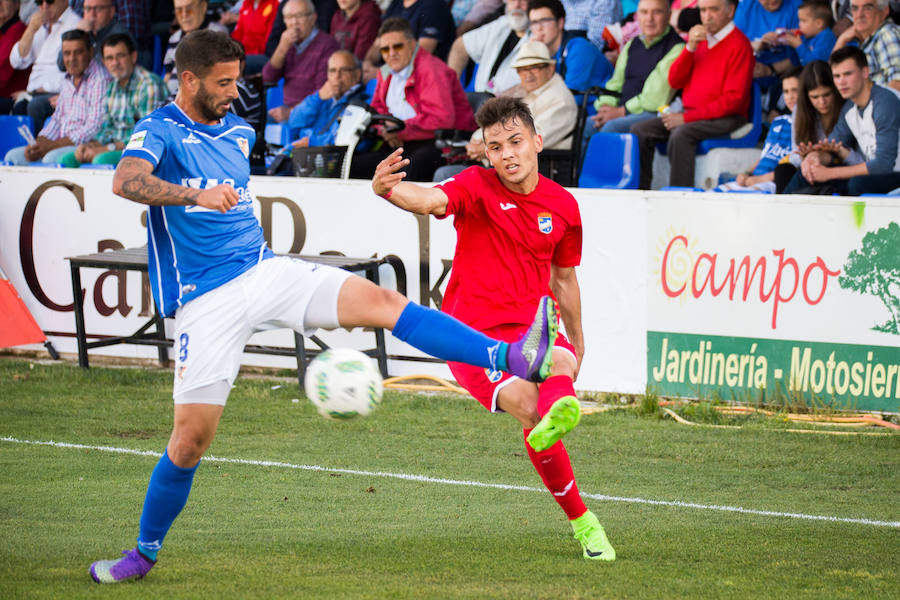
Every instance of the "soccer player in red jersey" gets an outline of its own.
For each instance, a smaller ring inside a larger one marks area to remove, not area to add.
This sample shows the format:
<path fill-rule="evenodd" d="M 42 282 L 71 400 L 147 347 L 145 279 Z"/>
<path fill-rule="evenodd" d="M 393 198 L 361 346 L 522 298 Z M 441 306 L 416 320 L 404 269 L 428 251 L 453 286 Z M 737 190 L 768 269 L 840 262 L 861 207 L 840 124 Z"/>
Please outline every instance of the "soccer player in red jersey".
<path fill-rule="evenodd" d="M 448 364 L 457 381 L 491 412 L 508 412 L 522 424 L 530 459 L 544 483 L 569 518 L 585 558 L 612 561 L 616 555 L 595 515 L 585 507 L 579 493 L 569 459 L 561 438 L 576 426 L 581 414 L 573 386 L 584 352 L 580 292 L 575 270 L 581 259 L 582 229 L 579 208 L 573 196 L 562 187 L 538 173 L 538 154 L 542 148 L 542 137 L 536 133 L 529 108 L 518 99 L 504 97 L 488 100 L 475 116 L 484 133 L 487 155 L 494 169 L 473 166 L 430 189 L 403 180 L 407 162 L 400 147 L 377 166 L 372 182 L 373 192 L 406 211 L 443 218 L 453 214 L 458 239 L 451 274 L 441 309 L 479 330 L 503 340 L 516 340 L 527 327 L 542 296 L 552 293 L 558 301 L 566 335 L 557 336 L 550 378 L 539 384 L 502 373 L 452 362 Z"/>

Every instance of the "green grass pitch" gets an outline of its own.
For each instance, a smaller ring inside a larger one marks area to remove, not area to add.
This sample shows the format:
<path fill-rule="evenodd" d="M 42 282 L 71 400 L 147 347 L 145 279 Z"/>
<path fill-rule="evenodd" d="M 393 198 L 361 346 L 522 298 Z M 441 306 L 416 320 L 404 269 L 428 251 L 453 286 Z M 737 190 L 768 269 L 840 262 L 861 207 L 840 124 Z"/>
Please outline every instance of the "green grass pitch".
<path fill-rule="evenodd" d="M 566 441 L 586 504 L 600 517 L 619 556 L 613 564 L 585 562 L 563 514 L 542 486 L 525 453 L 520 429 L 509 416 L 488 414 L 474 401 L 463 397 L 390 392 L 371 418 L 332 423 L 319 417 L 294 383 L 274 389 L 272 380 L 239 378 L 209 455 L 248 463 L 206 460 L 198 470 L 190 500 L 167 538 L 157 566 L 144 581 L 100 588 L 88 576 L 89 563 L 133 547 L 145 488 L 156 458 L 136 452 L 162 452 L 171 424 L 171 373 L 158 370 L 91 368 L 1 360 L 0 371 L 0 597 L 7 598 L 586 598 L 898 598 L 900 589 L 900 436 L 836 436 L 793 433 L 750 425 L 740 429 L 689 427 L 627 411 L 587 415 Z M 30 444 L 53 441 L 74 446 Z M 714 510 L 712 506 L 751 511 Z"/>

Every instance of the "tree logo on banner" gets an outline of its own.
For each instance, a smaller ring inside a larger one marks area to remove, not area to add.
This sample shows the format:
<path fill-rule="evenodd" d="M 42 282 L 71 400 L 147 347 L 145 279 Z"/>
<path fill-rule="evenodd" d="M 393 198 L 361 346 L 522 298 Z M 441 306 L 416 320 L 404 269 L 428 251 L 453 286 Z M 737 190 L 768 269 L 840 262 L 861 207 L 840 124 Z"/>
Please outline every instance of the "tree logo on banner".
<path fill-rule="evenodd" d="M 874 330 L 900 335 L 900 226 L 895 221 L 887 226 L 865 235 L 860 248 L 851 252 L 843 269 L 843 273 L 838 280 L 841 287 L 864 294 L 870 294 L 879 298 L 889 311 L 890 318 L 886 323 L 874 325 Z"/>

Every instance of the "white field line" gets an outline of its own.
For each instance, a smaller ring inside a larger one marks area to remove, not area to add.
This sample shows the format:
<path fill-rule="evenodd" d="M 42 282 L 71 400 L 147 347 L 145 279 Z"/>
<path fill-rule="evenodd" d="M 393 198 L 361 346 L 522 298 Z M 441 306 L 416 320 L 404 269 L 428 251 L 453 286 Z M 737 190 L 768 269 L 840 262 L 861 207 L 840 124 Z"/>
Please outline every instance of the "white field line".
<path fill-rule="evenodd" d="M 203 461 L 221 463 L 302 470 L 388 478 L 428 483 L 518 491 L 546 493 L 545 488 L 440 478 L 410 474 L 325 467 L 316 465 L 305 465 L 276 461 L 239 459 L 213 456 L 204 456 Z M 881 527 L 900 528 L 900 521 L 885 521 L 862 518 L 855 518 L 753 509 L 724 505 L 714 505 L 680 501 L 656 500 L 637 497 L 612 496 L 600 494 L 589 494 L 582 492 L 583 497 L 603 501 L 619 502 L 737 513 L 750 515 L 855 524 Z M 50 441 L 26 440 L 3 436 L 0 441 L 17 444 L 48 446 L 59 448 L 90 450 L 139 456 L 158 457 L 162 455 L 158 452 L 116 447 L 89 445 Z"/>

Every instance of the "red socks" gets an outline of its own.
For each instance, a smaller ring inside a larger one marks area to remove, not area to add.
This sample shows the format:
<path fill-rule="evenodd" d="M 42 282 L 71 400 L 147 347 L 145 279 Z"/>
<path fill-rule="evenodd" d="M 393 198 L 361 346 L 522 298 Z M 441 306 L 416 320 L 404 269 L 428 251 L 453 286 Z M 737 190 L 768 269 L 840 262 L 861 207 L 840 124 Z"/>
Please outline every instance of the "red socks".
<path fill-rule="evenodd" d="M 562 442 L 559 441 L 548 449 L 539 453 L 535 452 L 526 441 L 525 446 L 532 462 L 547 489 L 552 493 L 555 499 L 570 520 L 577 518 L 584 514 L 587 510 L 581 498 L 574 476 L 568 454 Z M 523 429 L 526 438 L 531 430 Z M 571 379 L 568 384 L 571 388 Z"/>
<path fill-rule="evenodd" d="M 547 413 L 554 402 L 559 399 L 565 396 L 576 396 L 573 385 L 572 379 L 565 375 L 557 375 L 550 377 L 539 385 L 539 395 L 537 405 L 537 410 L 539 417 L 543 418 Z"/>

